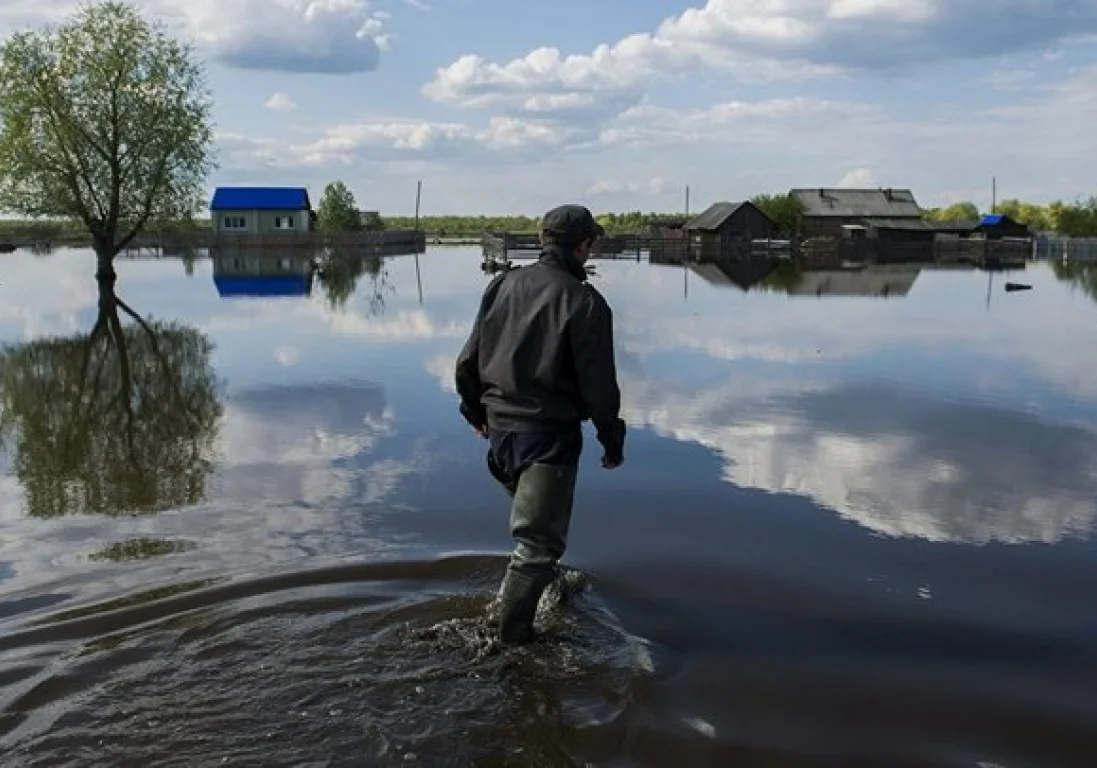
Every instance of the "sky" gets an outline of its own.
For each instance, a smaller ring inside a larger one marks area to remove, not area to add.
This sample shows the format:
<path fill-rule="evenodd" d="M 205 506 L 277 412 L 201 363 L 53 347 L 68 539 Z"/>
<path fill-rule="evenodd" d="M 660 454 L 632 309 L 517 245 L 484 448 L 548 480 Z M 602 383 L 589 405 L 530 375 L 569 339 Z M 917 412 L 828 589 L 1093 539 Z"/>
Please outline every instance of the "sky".
<path fill-rule="evenodd" d="M 134 0 L 137 6 L 195 45 L 214 93 L 219 165 L 209 185 L 306 185 L 316 199 L 330 180 L 344 180 L 362 208 L 400 216 L 414 212 L 417 182 L 423 182 L 422 214 L 540 214 L 561 202 L 580 202 L 597 211 L 682 211 L 690 188 L 690 209 L 803 186 L 909 187 L 924 208 L 971 199 L 987 210 L 995 177 L 1000 198 L 1071 201 L 1097 193 L 1097 3 L 1092 0 L 691 0 L 556 0 L 546 4 L 519 0 Z M 73 0 L 5 0 L 0 6 L 0 34 L 56 20 L 74 8 Z"/>

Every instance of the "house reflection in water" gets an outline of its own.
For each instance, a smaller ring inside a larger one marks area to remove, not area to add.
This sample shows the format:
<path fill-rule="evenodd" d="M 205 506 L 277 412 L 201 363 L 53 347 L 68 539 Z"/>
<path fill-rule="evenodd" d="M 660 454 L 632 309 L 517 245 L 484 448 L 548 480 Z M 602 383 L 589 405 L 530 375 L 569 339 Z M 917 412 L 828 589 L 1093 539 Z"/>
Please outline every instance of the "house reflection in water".
<path fill-rule="evenodd" d="M 743 291 L 748 291 L 766 279 L 777 267 L 776 260 L 763 258 L 716 260 L 704 262 L 688 262 L 688 269 L 713 286 L 736 287 Z"/>
<path fill-rule="evenodd" d="M 219 295 L 223 298 L 252 297 L 307 297 L 311 295 L 316 265 L 311 251 L 297 251 L 258 249 L 215 249 L 211 254 L 213 265 L 213 279 Z"/>
<path fill-rule="evenodd" d="M 824 296 L 897 298 L 906 297 L 921 272 L 921 267 L 914 265 L 871 265 L 860 269 L 803 271 L 797 282 L 787 287 L 787 293 L 792 296 Z"/>
<path fill-rule="evenodd" d="M 908 294 L 926 264 L 878 265 L 873 264 L 833 270 L 805 269 L 788 258 L 754 258 L 726 260 L 722 259 L 681 263 L 691 274 L 695 274 L 714 287 L 736 288 L 744 292 L 757 291 L 782 293 L 792 296 L 813 296 L 902 298 Z"/>

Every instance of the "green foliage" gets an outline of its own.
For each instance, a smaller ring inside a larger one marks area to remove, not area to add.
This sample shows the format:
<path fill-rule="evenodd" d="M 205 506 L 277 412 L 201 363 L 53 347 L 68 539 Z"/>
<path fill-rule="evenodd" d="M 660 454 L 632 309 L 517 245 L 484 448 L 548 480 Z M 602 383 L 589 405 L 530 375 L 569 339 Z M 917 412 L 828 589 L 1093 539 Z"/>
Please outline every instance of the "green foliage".
<path fill-rule="evenodd" d="M 996 213 L 1007 215 L 1016 221 L 1026 224 L 1033 232 L 1042 232 L 1052 229 L 1048 207 L 1024 202 L 1014 199 L 1000 201 L 996 207 Z"/>
<path fill-rule="evenodd" d="M 535 233 L 539 231 L 541 220 L 539 216 L 430 216 L 419 218 L 419 229 L 437 237 L 454 237 L 477 238 L 487 233 Z M 596 216 L 609 235 L 640 234 L 655 226 L 683 222 L 687 218 L 679 214 L 644 213 L 636 211 L 625 213 L 608 213 Z M 415 218 L 388 216 L 385 224 L 392 229 L 414 229 Z"/>
<path fill-rule="evenodd" d="M 1043 206 L 1014 199 L 1003 200 L 996 205 L 996 212 L 1007 215 L 1019 222 L 1028 225 L 1033 232 L 1049 232 L 1068 237 L 1097 237 L 1097 197 L 1091 197 L 1087 200 L 1070 203 L 1059 201 Z M 973 202 L 961 202 L 942 209 L 928 209 L 925 213 L 925 218 L 932 221 L 977 220 L 981 214 Z"/>
<path fill-rule="evenodd" d="M 804 212 L 804 205 L 799 199 L 790 194 L 759 194 L 749 199 L 752 203 L 776 223 L 780 234 L 790 237 L 795 236 L 799 230 L 800 217 Z"/>
<path fill-rule="evenodd" d="M 1048 216 L 1049 224 L 1052 230 L 1065 235 L 1075 237 L 1097 237 L 1097 196 L 1091 197 L 1086 201 L 1070 205 L 1059 202 L 1052 203 L 1048 208 Z"/>
<path fill-rule="evenodd" d="M 41 519 L 74 514 L 132 515 L 153 513 L 202 502 L 213 466 L 210 460 L 222 411 L 219 388 L 211 362 L 212 343 L 198 330 L 174 323 L 144 322 L 122 325 L 118 308 L 133 312 L 114 295 L 113 285 L 100 282 L 99 316 L 91 332 L 63 338 L 47 338 L 0 349 L 0 442 L 11 450 L 13 469 L 24 490 L 28 514 Z"/>
<path fill-rule="evenodd" d="M 959 202 L 944 208 L 928 209 L 924 216 L 927 220 L 940 223 L 965 221 L 970 222 L 977 222 L 980 217 L 979 208 L 972 202 Z"/>
<path fill-rule="evenodd" d="M 330 232 L 348 232 L 361 230 L 362 225 L 356 201 L 353 194 L 342 180 L 327 184 L 317 209 L 318 226 L 321 231 Z"/>
<path fill-rule="evenodd" d="M 186 220 L 204 205 L 204 181 L 213 168 L 211 100 L 202 69 L 190 49 L 147 20 L 131 5 L 114 1 L 81 7 L 72 18 L 56 28 L 16 33 L 0 47 L 0 208 L 33 217 L 77 220 L 91 233 L 100 258 L 108 261 L 151 222 Z"/>

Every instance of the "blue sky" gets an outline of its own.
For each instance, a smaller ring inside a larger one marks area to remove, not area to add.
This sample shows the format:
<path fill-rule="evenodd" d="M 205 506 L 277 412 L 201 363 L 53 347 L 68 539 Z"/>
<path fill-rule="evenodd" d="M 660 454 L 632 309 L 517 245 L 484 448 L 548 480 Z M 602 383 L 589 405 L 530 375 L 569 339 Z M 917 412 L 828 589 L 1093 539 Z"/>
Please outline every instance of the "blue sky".
<path fill-rule="evenodd" d="M 346 180 L 362 207 L 399 215 L 413 211 L 416 181 L 424 182 L 423 213 L 539 213 L 562 201 L 578 201 L 603 210 L 681 210 L 690 184 L 692 207 L 800 186 L 909 186 L 925 207 L 968 198 L 989 207 L 992 176 L 997 176 L 1000 195 L 1038 201 L 1071 200 L 1097 192 L 1097 150 L 1091 134 L 1097 121 L 1097 3 L 1092 0 L 691 0 L 557 0 L 552 3 L 493 0 L 138 0 L 137 5 L 192 41 L 207 63 L 215 98 L 220 167 L 210 184 L 307 184 L 316 196 L 330 179 Z M 6 0 L 0 10 L 0 31 L 56 19 L 76 4 L 68 0 Z"/>

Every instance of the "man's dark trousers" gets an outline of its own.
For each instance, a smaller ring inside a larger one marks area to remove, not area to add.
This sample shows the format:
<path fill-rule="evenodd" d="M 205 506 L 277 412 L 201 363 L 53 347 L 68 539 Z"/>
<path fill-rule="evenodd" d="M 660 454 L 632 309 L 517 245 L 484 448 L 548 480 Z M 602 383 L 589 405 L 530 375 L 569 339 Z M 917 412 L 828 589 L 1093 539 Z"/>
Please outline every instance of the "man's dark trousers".
<path fill-rule="evenodd" d="M 500 638 L 505 643 L 525 642 L 533 638 L 532 623 L 541 594 L 556 576 L 556 564 L 565 552 L 572 510 L 575 484 L 583 440 L 581 426 L 546 427 L 533 431 L 489 430 L 490 448 L 488 455 L 489 469 L 512 498 L 510 526 L 515 545 L 503 585 L 500 616 Z"/>

